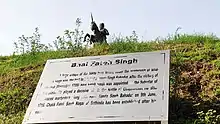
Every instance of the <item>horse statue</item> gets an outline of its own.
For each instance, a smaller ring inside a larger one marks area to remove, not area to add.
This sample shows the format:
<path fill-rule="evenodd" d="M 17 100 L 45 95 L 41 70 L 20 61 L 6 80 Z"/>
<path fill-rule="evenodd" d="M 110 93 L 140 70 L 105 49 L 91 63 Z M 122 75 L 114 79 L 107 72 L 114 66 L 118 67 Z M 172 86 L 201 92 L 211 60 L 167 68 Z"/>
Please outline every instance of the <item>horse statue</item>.
<path fill-rule="evenodd" d="M 91 18 L 92 20 L 91 25 L 91 29 L 93 32 L 93 34 L 89 34 L 87 33 L 84 38 L 84 42 L 85 42 L 87 37 L 89 37 L 89 41 L 90 45 L 94 43 L 104 43 L 102 42 L 106 39 L 106 35 L 110 35 L 109 34 L 107 30 L 106 28 L 105 31 L 106 32 L 107 31 L 107 33 L 102 33 L 104 32 L 100 30 L 99 29 L 97 25 L 93 20 L 93 17 L 91 13 Z M 104 26 L 104 23 L 101 24 Z"/>

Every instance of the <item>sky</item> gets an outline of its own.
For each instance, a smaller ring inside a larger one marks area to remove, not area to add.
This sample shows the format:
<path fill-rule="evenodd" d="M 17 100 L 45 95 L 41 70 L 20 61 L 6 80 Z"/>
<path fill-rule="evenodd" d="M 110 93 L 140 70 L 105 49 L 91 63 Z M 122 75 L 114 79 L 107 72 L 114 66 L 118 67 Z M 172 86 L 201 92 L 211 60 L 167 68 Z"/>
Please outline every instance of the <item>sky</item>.
<path fill-rule="evenodd" d="M 181 27 L 180 33 L 193 33 L 197 32 L 204 33 L 213 33 L 218 36 L 220 36 L 220 0 L 18 0 L 0 0 L 0 55 L 9 55 L 13 53 L 14 49 L 13 42 L 17 41 L 19 36 L 23 35 L 27 36 L 31 36 L 34 31 L 35 27 L 39 27 L 39 31 L 42 35 L 41 42 L 46 44 L 51 43 L 55 40 L 57 36 L 63 35 L 65 29 L 69 29 L 71 30 L 75 29 L 75 22 L 76 18 L 81 18 L 83 22 L 81 28 L 84 32 L 90 32 L 90 13 L 92 12 L 95 21 L 98 23 L 104 22 L 111 35 L 116 35 L 121 34 L 125 36 L 130 35 L 134 29 L 142 40 L 152 40 L 158 37 L 165 37 L 169 34 L 173 34 L 178 27 Z"/>

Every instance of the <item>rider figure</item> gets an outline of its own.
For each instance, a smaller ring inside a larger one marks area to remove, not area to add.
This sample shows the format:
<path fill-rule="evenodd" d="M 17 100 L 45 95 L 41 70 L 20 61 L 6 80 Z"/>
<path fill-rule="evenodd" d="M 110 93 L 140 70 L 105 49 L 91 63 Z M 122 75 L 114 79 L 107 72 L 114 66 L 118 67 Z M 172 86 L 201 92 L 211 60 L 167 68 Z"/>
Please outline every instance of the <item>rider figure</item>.
<path fill-rule="evenodd" d="M 103 26 L 105 26 L 104 23 L 100 23 L 99 27 L 100 29 L 101 37 L 100 38 L 102 39 L 100 39 L 102 43 L 105 42 L 103 43 L 107 43 L 107 37 L 105 36 L 109 35 L 109 34 L 108 30 Z"/>

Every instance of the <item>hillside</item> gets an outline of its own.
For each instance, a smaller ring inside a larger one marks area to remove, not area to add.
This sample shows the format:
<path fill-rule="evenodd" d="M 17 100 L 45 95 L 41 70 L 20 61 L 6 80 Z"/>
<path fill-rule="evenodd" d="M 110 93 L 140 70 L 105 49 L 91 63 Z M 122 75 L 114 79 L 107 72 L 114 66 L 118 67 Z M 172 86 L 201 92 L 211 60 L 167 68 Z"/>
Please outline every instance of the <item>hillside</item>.
<path fill-rule="evenodd" d="M 22 55 L 4 56 L 0 56 L 0 124 L 19 124 L 22 120 L 31 98 L 39 79 L 45 63 L 47 59 L 63 58 L 68 57 L 90 56 L 112 54 L 149 51 L 153 51 L 171 49 L 170 82 L 170 122 L 177 124 L 185 123 L 189 124 L 195 122 L 202 123 L 202 121 L 208 124 L 212 121 L 217 118 L 216 115 L 220 115 L 220 43 L 220 39 L 211 35 L 188 35 L 184 34 L 177 37 L 170 38 L 149 42 L 137 42 L 132 40 L 116 41 L 107 45 L 98 45 L 90 49 L 80 48 L 73 51 L 69 50 L 45 51 L 32 54 L 27 53 Z M 196 113 L 202 111 L 205 113 L 212 109 L 217 111 L 212 115 L 206 115 L 207 116 L 205 120 L 203 120 L 205 115 L 200 114 L 200 116 Z"/>

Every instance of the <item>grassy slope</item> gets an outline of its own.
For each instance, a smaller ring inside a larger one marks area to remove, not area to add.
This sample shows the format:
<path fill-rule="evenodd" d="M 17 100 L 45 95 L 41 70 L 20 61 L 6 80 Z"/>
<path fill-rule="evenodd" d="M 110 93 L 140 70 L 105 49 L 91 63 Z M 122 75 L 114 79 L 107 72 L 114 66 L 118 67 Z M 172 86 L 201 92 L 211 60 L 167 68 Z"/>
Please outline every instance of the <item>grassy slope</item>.
<path fill-rule="evenodd" d="M 181 123 L 188 123 L 183 121 L 189 120 L 197 118 L 196 112 L 203 110 L 205 111 L 211 108 L 216 109 L 215 103 L 220 100 L 219 98 L 220 92 L 220 40 L 212 36 L 197 35 L 183 35 L 175 40 L 173 38 L 158 42 L 146 42 L 142 43 L 132 42 L 116 42 L 106 46 L 97 46 L 91 49 L 85 50 L 78 50 L 77 52 L 65 51 L 53 51 L 41 53 L 34 55 L 12 56 L 6 56 L 0 57 L 0 124 L 15 123 L 21 123 L 24 114 L 37 84 L 45 63 L 47 59 L 84 56 L 124 53 L 146 51 L 152 51 L 170 49 L 171 53 L 170 83 L 171 84 L 170 99 L 170 120 Z"/>

